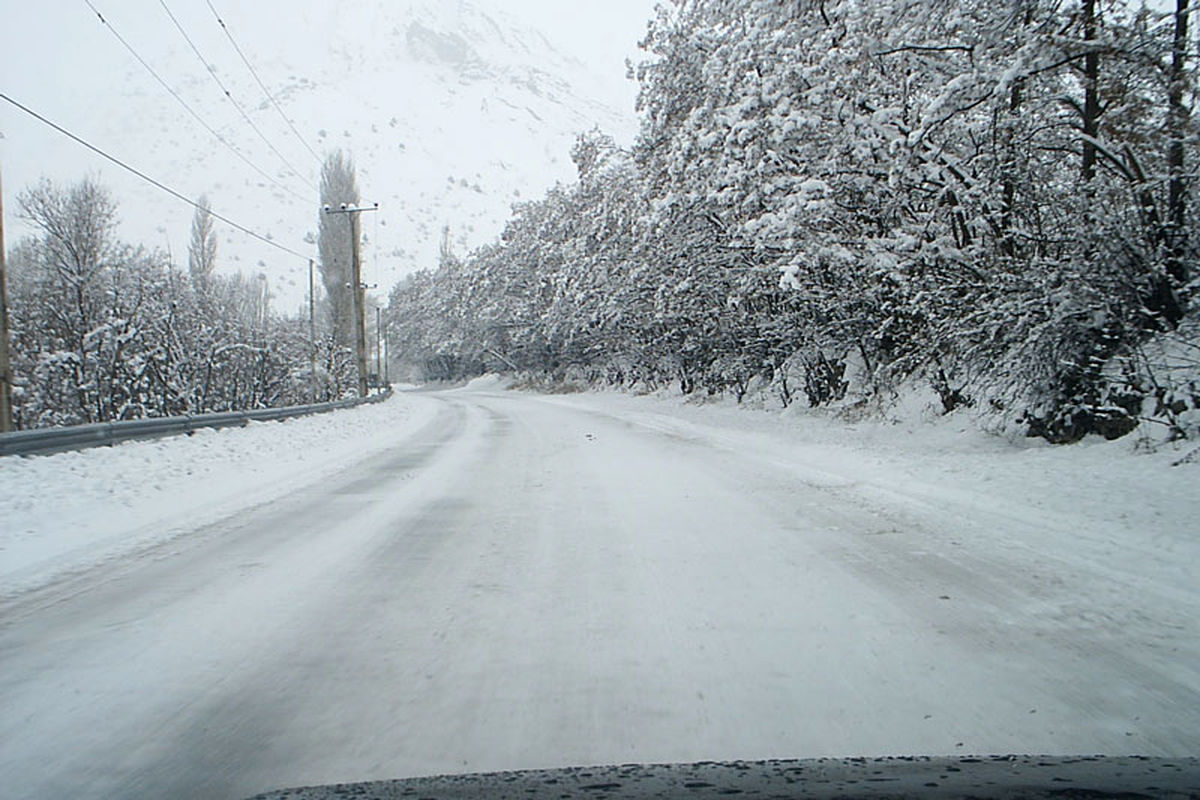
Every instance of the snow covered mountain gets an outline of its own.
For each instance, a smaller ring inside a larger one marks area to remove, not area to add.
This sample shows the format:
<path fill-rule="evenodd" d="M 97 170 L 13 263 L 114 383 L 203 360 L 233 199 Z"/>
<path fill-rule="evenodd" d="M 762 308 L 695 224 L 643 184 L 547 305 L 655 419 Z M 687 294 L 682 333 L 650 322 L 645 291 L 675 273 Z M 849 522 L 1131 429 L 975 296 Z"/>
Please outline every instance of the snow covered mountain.
<path fill-rule="evenodd" d="M 607 59 L 573 53 L 569 38 L 540 30 L 535 19 L 498 0 L 398 2 L 365 0 L 297 9 L 292 3 L 215 4 L 236 41 L 309 146 L 319 155 L 340 148 L 354 156 L 364 203 L 380 203 L 380 213 L 364 218 L 364 278 L 382 293 L 407 271 L 434 265 L 443 227 L 449 224 L 455 246 L 465 249 L 495 238 L 515 201 L 538 195 L 554 182 L 574 177 L 568 151 L 576 133 L 597 126 L 627 141 L 635 129 L 632 83 L 624 79 L 620 54 L 632 52 L 646 13 L 628 12 L 627 37 L 610 43 Z M 206 4 L 168 4 L 179 26 L 155 3 L 107 8 L 95 3 L 105 20 L 75 10 L 58 16 L 52 28 L 34 14 L 18 22 L 30 30 L 29 48 L 41 54 L 36 70 L 5 56 L 4 75 L 17 75 L 12 96 L 191 198 L 207 193 L 216 211 L 302 253 L 316 250 L 304 239 L 317 228 L 319 164 L 267 100 Z M 184 263 L 191 210 L 7 107 L 0 110 L 5 186 L 14 215 L 14 194 L 43 175 L 65 182 L 96 173 L 120 205 L 123 239 L 169 249 Z M 219 269 L 267 274 L 279 309 L 293 311 L 307 298 L 307 264 L 220 224 Z M 123 46 L 114 30 L 245 159 L 207 132 Z M 221 93 L 226 86 L 254 126 Z M 87 50 L 87 64 L 79 64 L 79 48 Z"/>

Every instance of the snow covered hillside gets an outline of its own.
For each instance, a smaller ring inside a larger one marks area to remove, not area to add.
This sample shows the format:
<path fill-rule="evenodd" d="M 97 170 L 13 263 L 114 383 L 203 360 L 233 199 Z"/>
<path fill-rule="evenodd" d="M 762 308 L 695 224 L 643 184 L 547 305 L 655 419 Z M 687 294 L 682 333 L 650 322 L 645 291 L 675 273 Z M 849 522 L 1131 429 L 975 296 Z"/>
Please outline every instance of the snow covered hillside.
<path fill-rule="evenodd" d="M 455 244 L 463 249 L 496 238 L 513 202 L 575 176 L 568 152 L 575 135 L 597 125 L 627 140 L 634 131 L 633 83 L 625 81 L 621 55 L 634 50 L 651 3 L 628 2 L 612 7 L 608 24 L 596 28 L 602 44 L 583 48 L 580 27 L 597 18 L 598 4 L 580 7 L 577 26 L 554 29 L 552 15 L 538 6 L 475 0 L 400 3 L 368 1 L 303 8 L 281 3 L 215 4 L 231 32 L 307 143 L 318 154 L 340 147 L 354 156 L 365 201 L 381 203 L 379 218 L 366 224 L 365 278 L 385 292 L 402 273 L 434 265 L 442 227 L 449 224 Z M 267 175 L 258 174 L 201 127 L 82 4 L 51 15 L 34 6 L 6 9 L 7 29 L 23 31 L 22 41 L 2 55 L 7 93 L 190 197 L 207 194 L 216 210 L 295 250 L 306 251 L 305 235 L 316 230 L 318 163 L 272 108 L 204 3 L 168 5 L 215 74 L 270 142 L 260 139 L 227 100 L 161 6 L 96 2 L 106 21 L 215 129 Z M 5 188 L 11 195 L 45 175 L 66 183 L 97 173 L 121 205 L 123 238 L 185 257 L 191 210 L 4 105 L 0 110 Z M 222 269 L 267 274 L 281 310 L 295 310 L 307 292 L 306 264 L 234 231 L 221 229 L 219 259 Z M 74 55 L 83 48 L 89 56 L 84 70 Z M 22 229 L 15 225 L 7 237 L 14 242 Z"/>

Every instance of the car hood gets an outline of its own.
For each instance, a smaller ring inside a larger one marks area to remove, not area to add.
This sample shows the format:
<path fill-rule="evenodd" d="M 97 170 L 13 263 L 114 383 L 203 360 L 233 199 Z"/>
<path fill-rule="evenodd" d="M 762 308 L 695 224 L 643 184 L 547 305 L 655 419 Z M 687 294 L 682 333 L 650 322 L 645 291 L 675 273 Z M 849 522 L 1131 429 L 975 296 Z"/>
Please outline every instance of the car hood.
<path fill-rule="evenodd" d="M 1200 758 L 990 756 L 986 757 L 902 757 L 715 762 L 665 765 L 622 765 L 455 775 L 287 789 L 260 794 L 252 800 L 328 800 L 345 798 L 478 800 L 519 797 L 523 800 L 561 800 L 572 796 L 604 799 L 646 797 L 695 800 L 718 796 L 833 798 L 1017 798 L 1200 797 Z"/>

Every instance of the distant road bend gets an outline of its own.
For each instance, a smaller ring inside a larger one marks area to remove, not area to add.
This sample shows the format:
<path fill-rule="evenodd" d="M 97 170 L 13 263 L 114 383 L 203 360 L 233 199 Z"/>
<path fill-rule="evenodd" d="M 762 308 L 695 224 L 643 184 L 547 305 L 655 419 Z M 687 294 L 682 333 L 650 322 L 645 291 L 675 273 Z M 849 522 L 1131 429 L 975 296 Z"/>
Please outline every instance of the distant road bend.
<path fill-rule="evenodd" d="M 932 508 L 872 490 L 849 476 L 800 479 L 773 458 L 723 445 L 716 438 L 607 411 L 605 405 L 482 390 L 406 394 L 388 402 L 431 404 L 437 411 L 403 446 L 373 451 L 335 478 L 247 508 L 117 563 L 99 565 L 2 602 L 0 616 L 0 793 L 10 798 L 245 797 L 278 787 L 449 773 L 602 764 L 916 753 L 1135 753 L 1180 755 L 1200 753 L 1200 697 L 1194 621 L 1130 615 L 1084 626 L 1062 623 L 1077 587 L 1111 585 L 1118 578 L 1085 561 L 1055 565 L 1033 550 L 964 541 L 950 555 L 937 544 L 967 523 L 964 507 Z M 1063 586 L 1037 577 L 1049 569 Z"/>

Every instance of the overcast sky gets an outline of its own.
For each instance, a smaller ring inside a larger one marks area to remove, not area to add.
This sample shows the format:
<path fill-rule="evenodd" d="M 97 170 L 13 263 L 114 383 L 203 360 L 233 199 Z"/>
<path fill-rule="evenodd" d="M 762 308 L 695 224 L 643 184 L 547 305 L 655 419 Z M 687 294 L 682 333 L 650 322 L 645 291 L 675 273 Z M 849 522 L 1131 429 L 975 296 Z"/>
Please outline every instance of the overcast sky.
<path fill-rule="evenodd" d="M 0 91 L 194 198 L 207 189 L 187 174 L 163 174 L 164 150 L 194 148 L 198 127 L 101 23 L 87 0 L 0 0 Z M 401 23 L 413 5 L 453 18 L 460 0 L 252 0 L 211 0 L 271 87 L 286 83 L 290 76 L 319 72 L 313 62 L 326 56 L 331 30 L 343 34 Z M 474 6 L 537 28 L 556 49 L 585 63 L 596 77 L 594 92 L 610 107 L 632 109 L 636 88 L 625 77 L 624 58 L 639 56 L 636 44 L 642 37 L 655 0 L 469 0 Z M 219 73 L 233 80 L 249 80 L 204 0 L 89 0 L 174 87 L 189 97 L 211 97 L 203 69 L 167 16 L 164 5 L 181 21 Z M 139 192 L 116 167 L 0 101 L 0 169 L 3 173 L 7 243 L 11 246 L 26 229 L 16 218 L 15 195 L 43 175 L 67 184 L 93 173 L 114 190 L 124 221 L 146 222 L 145 202 L 134 197 Z M 154 247 L 167 240 L 179 259 L 190 208 L 174 209 L 178 202 L 165 196 L 152 201 L 163 213 L 157 228 L 121 229 L 122 237 Z M 210 101 L 205 114 L 232 116 L 232 110 Z M 143 113 L 146 107 L 171 111 L 152 120 Z M 238 121 L 218 118 L 212 123 L 228 131 Z M 301 128 L 313 129 L 325 120 L 296 120 Z M 138 147 L 131 152 L 125 135 L 136 130 Z M 260 218 L 255 209 L 235 209 L 240 217 Z M 304 234 L 301 230 L 280 232 L 291 241 Z M 288 151 L 294 159 L 308 154 Z"/>
<path fill-rule="evenodd" d="M 202 44 L 218 36 L 205 0 L 0 0 L 0 90 L 46 113 L 64 109 L 64 101 L 90 100 L 114 102 L 113 113 L 119 113 L 120 87 L 112 85 L 130 70 L 140 69 L 100 23 L 88 2 L 100 12 L 158 68 L 167 54 L 191 56 L 164 13 L 164 3 L 179 18 L 192 24 L 191 31 Z M 588 62 L 598 74 L 608 76 L 616 90 L 631 93 L 624 76 L 623 59 L 639 55 L 636 44 L 642 36 L 656 0 L 470 0 L 476 6 L 507 14 L 541 30 L 554 45 Z M 313 51 L 330 20 L 360 13 L 364 0 L 212 0 L 215 7 L 233 24 L 242 44 L 256 62 L 280 57 L 301 68 L 306 60 L 321 57 Z M 15 126 L 11 107 L 0 106 L 0 133 Z M 399 16 L 414 0 L 387 0 L 385 7 Z M 415 0 L 436 7 L 453 8 L 459 0 Z M 5 160 L 29 157 L 30 153 L 2 153 Z"/>

